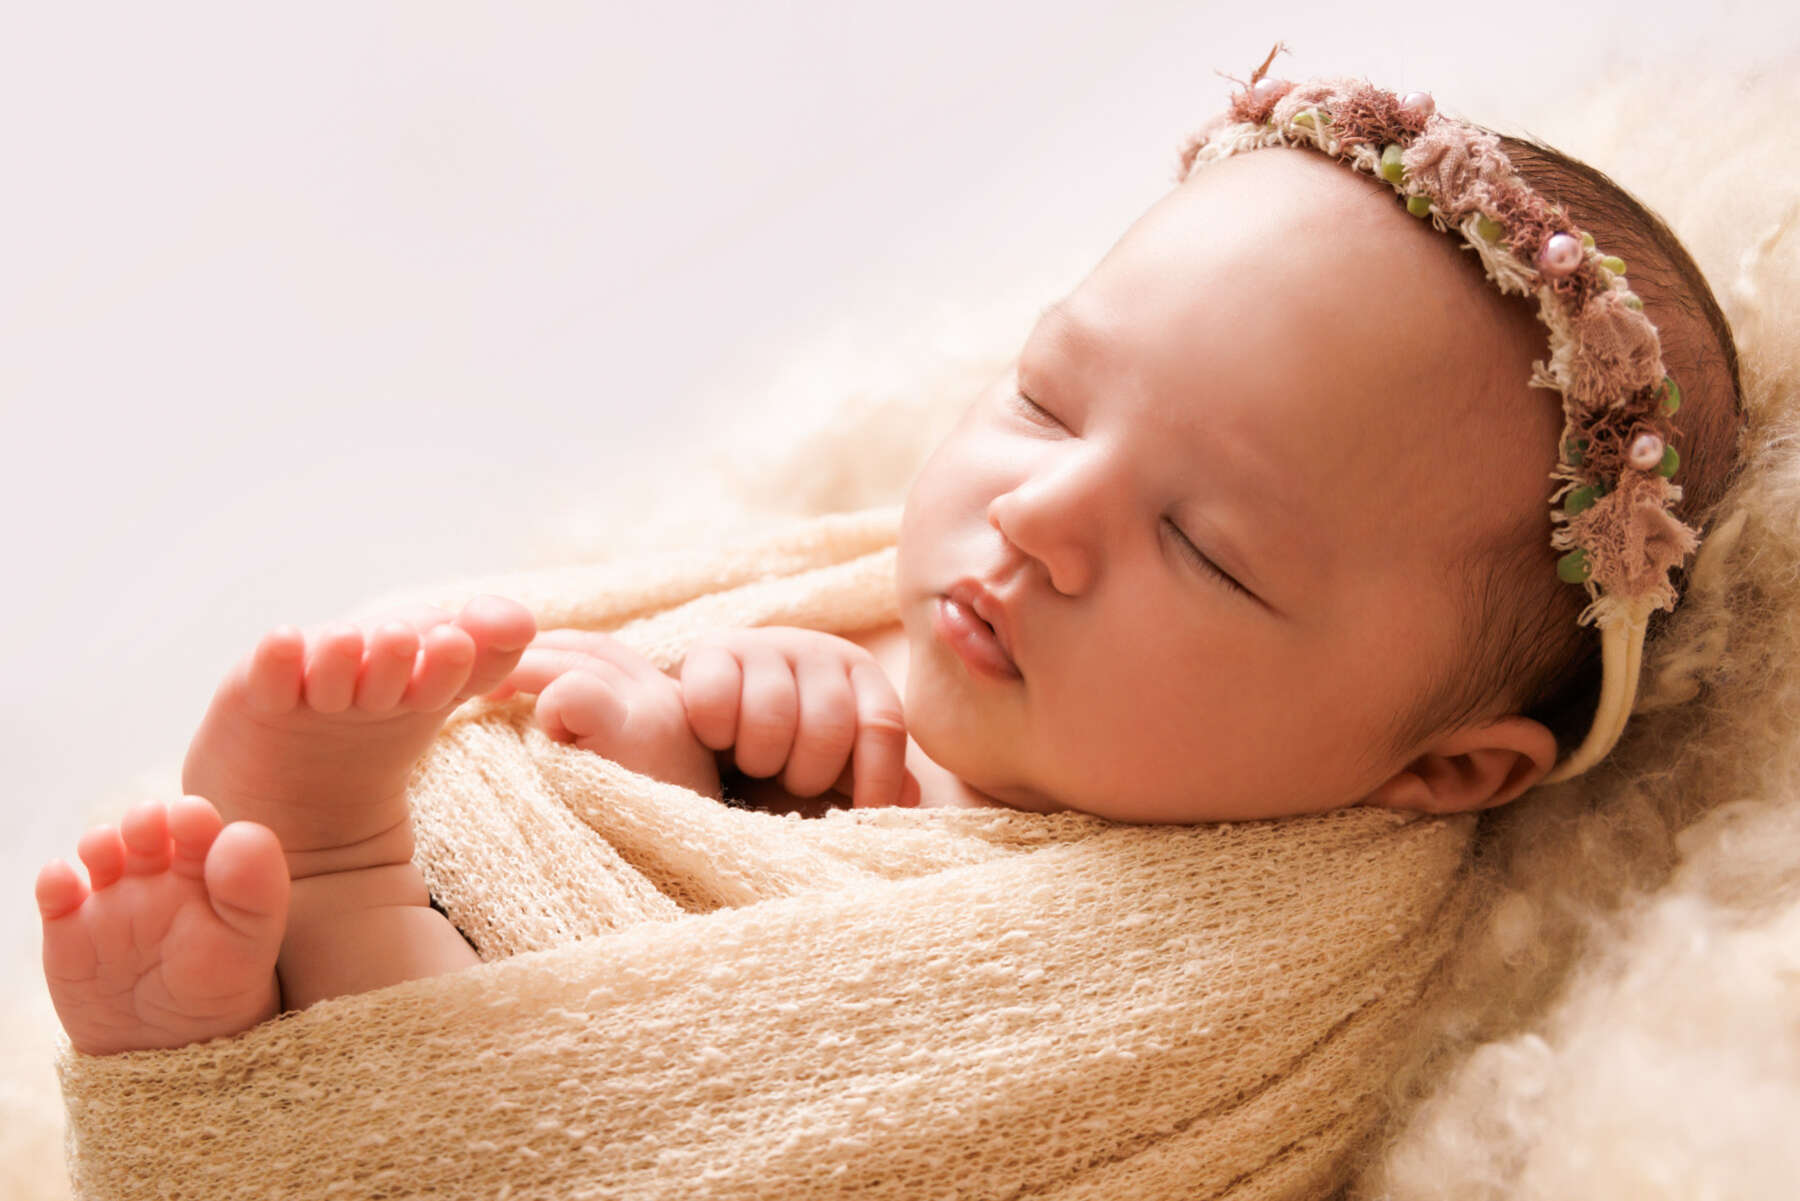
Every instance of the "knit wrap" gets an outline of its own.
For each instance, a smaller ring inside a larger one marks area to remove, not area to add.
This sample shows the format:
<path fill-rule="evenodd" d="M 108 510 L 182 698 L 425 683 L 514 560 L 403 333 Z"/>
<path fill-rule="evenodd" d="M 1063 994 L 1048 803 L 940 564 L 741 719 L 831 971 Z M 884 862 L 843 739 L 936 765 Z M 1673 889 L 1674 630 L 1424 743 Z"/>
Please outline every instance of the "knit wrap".
<path fill-rule="evenodd" d="M 81 1198 L 996 1198 L 1301 1198 L 1337 1189 L 1383 1118 L 1382 1093 L 1419 1000 L 1468 910 L 1471 817 L 1436 819 L 1365 808 L 1284 820 L 1181 826 L 1131 826 L 1081 814 L 939 809 L 836 810 L 816 820 L 738 809 L 547 739 L 518 701 L 465 705 L 444 729 L 410 784 L 419 862 L 435 897 L 484 958 L 474 969 L 332 1000 L 201 1046 L 93 1058 L 62 1048 L 74 1192 Z M 781 526 L 741 545 L 480 582 L 525 601 L 544 623 L 610 630 L 667 669 L 709 628 L 787 623 L 847 634 L 896 621 L 893 573 L 899 510 L 886 508 Z"/>

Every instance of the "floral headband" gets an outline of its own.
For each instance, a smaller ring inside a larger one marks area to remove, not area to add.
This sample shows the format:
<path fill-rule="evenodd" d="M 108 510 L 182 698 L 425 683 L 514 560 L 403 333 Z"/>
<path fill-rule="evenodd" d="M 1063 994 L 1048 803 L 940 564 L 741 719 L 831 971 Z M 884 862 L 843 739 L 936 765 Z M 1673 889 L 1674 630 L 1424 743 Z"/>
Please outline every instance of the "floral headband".
<path fill-rule="evenodd" d="M 1551 498 L 1558 577 L 1586 588 L 1591 602 L 1578 619 L 1602 630 L 1603 685 L 1594 721 L 1583 743 L 1543 781 L 1564 780 L 1586 771 L 1609 752 L 1623 731 L 1635 699 L 1649 614 L 1674 607 L 1679 596 L 1668 575 L 1698 545 L 1697 534 L 1670 513 L 1682 490 L 1671 482 L 1680 463 L 1669 418 L 1681 404 L 1681 389 L 1664 369 L 1658 333 L 1627 283 L 1623 260 L 1603 254 L 1562 208 L 1535 192 L 1515 170 L 1494 133 L 1439 114 L 1429 93 L 1394 94 L 1353 79 L 1321 79 L 1298 83 L 1264 77 L 1274 51 L 1220 115 L 1191 137 L 1181 153 L 1180 180 L 1201 164 L 1273 145 L 1310 147 L 1392 185 L 1410 212 L 1444 232 L 1458 231 L 1501 292 L 1535 297 L 1549 336 L 1550 362 L 1534 362 L 1530 384 L 1561 393 L 1565 420 Z"/>

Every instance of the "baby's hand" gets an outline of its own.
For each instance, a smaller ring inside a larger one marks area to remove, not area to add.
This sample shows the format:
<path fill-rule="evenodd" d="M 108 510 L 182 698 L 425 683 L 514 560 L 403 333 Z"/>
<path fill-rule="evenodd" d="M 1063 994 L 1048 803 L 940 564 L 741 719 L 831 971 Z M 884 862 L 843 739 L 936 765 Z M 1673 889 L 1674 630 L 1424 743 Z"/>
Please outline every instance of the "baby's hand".
<path fill-rule="evenodd" d="M 831 790 L 851 796 L 854 807 L 918 805 L 920 785 L 904 765 L 907 740 L 901 703 L 896 691 L 870 652 L 844 639 L 817 631 L 780 626 L 719 631 L 702 637 L 691 646 L 679 673 L 688 721 L 701 742 L 718 752 L 734 747 L 737 768 L 752 778 L 782 774 L 781 786 L 796 797 L 809 797 Z"/>
<path fill-rule="evenodd" d="M 516 667 L 489 696 L 498 699 L 519 692 L 538 694 L 534 713 L 538 723 L 551 738 L 598 753 L 632 770 L 716 798 L 721 795 L 716 755 L 697 739 L 688 722 L 680 685 L 631 647 L 604 633 L 564 629 L 539 633 L 523 653 Z"/>

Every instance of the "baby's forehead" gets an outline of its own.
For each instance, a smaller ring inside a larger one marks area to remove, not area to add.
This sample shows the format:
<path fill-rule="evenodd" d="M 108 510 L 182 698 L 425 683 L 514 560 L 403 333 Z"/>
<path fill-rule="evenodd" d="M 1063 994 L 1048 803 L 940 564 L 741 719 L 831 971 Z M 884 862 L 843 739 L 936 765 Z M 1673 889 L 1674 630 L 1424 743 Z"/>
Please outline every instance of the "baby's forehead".
<path fill-rule="evenodd" d="M 1225 440 L 1272 459 L 1285 485 L 1323 508 L 1361 496 L 1373 522 L 1415 497 L 1420 505 L 1455 507 L 1473 515 L 1527 495 L 1546 508 L 1560 416 L 1554 393 L 1529 387 L 1533 359 L 1544 357 L 1547 342 L 1528 304 L 1495 290 L 1458 240 L 1409 215 L 1387 188 L 1308 151 L 1274 149 L 1229 158 L 1198 171 L 1145 214 L 1085 281 L 1046 314 L 1037 331 L 1072 355 L 1110 356 L 1115 375 L 1136 374 L 1149 392 L 1179 399 L 1197 422 L 1215 423 Z M 1489 476 L 1510 476 L 1497 490 Z"/>
<path fill-rule="evenodd" d="M 1475 256 L 1457 239 L 1408 214 L 1389 188 L 1313 152 L 1275 147 L 1208 165 L 1169 192 L 1137 221 L 1071 298 L 1072 309 L 1103 322 L 1115 310 L 1164 308 L 1193 327 L 1204 348 L 1216 352 L 1238 346 L 1250 353 L 1278 346 L 1329 350 L 1343 360 L 1346 370 L 1393 370 L 1448 358 L 1466 365 L 1499 347 L 1542 343 L 1529 311 L 1518 298 L 1504 297 L 1485 280 Z"/>

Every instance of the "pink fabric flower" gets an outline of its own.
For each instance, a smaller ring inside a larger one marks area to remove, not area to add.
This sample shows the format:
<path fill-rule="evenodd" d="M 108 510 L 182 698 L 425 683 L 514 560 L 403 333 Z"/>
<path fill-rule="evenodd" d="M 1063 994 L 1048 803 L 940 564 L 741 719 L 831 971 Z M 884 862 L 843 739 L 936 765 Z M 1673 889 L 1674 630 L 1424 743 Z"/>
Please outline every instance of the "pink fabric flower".
<path fill-rule="evenodd" d="M 1578 399 L 1592 406 L 1624 404 L 1635 392 L 1660 381 L 1663 375 L 1658 337 L 1651 323 L 1639 312 L 1627 307 L 1619 290 L 1593 293 L 1574 320 L 1574 334 L 1578 350 L 1570 369 L 1570 389 Z"/>

